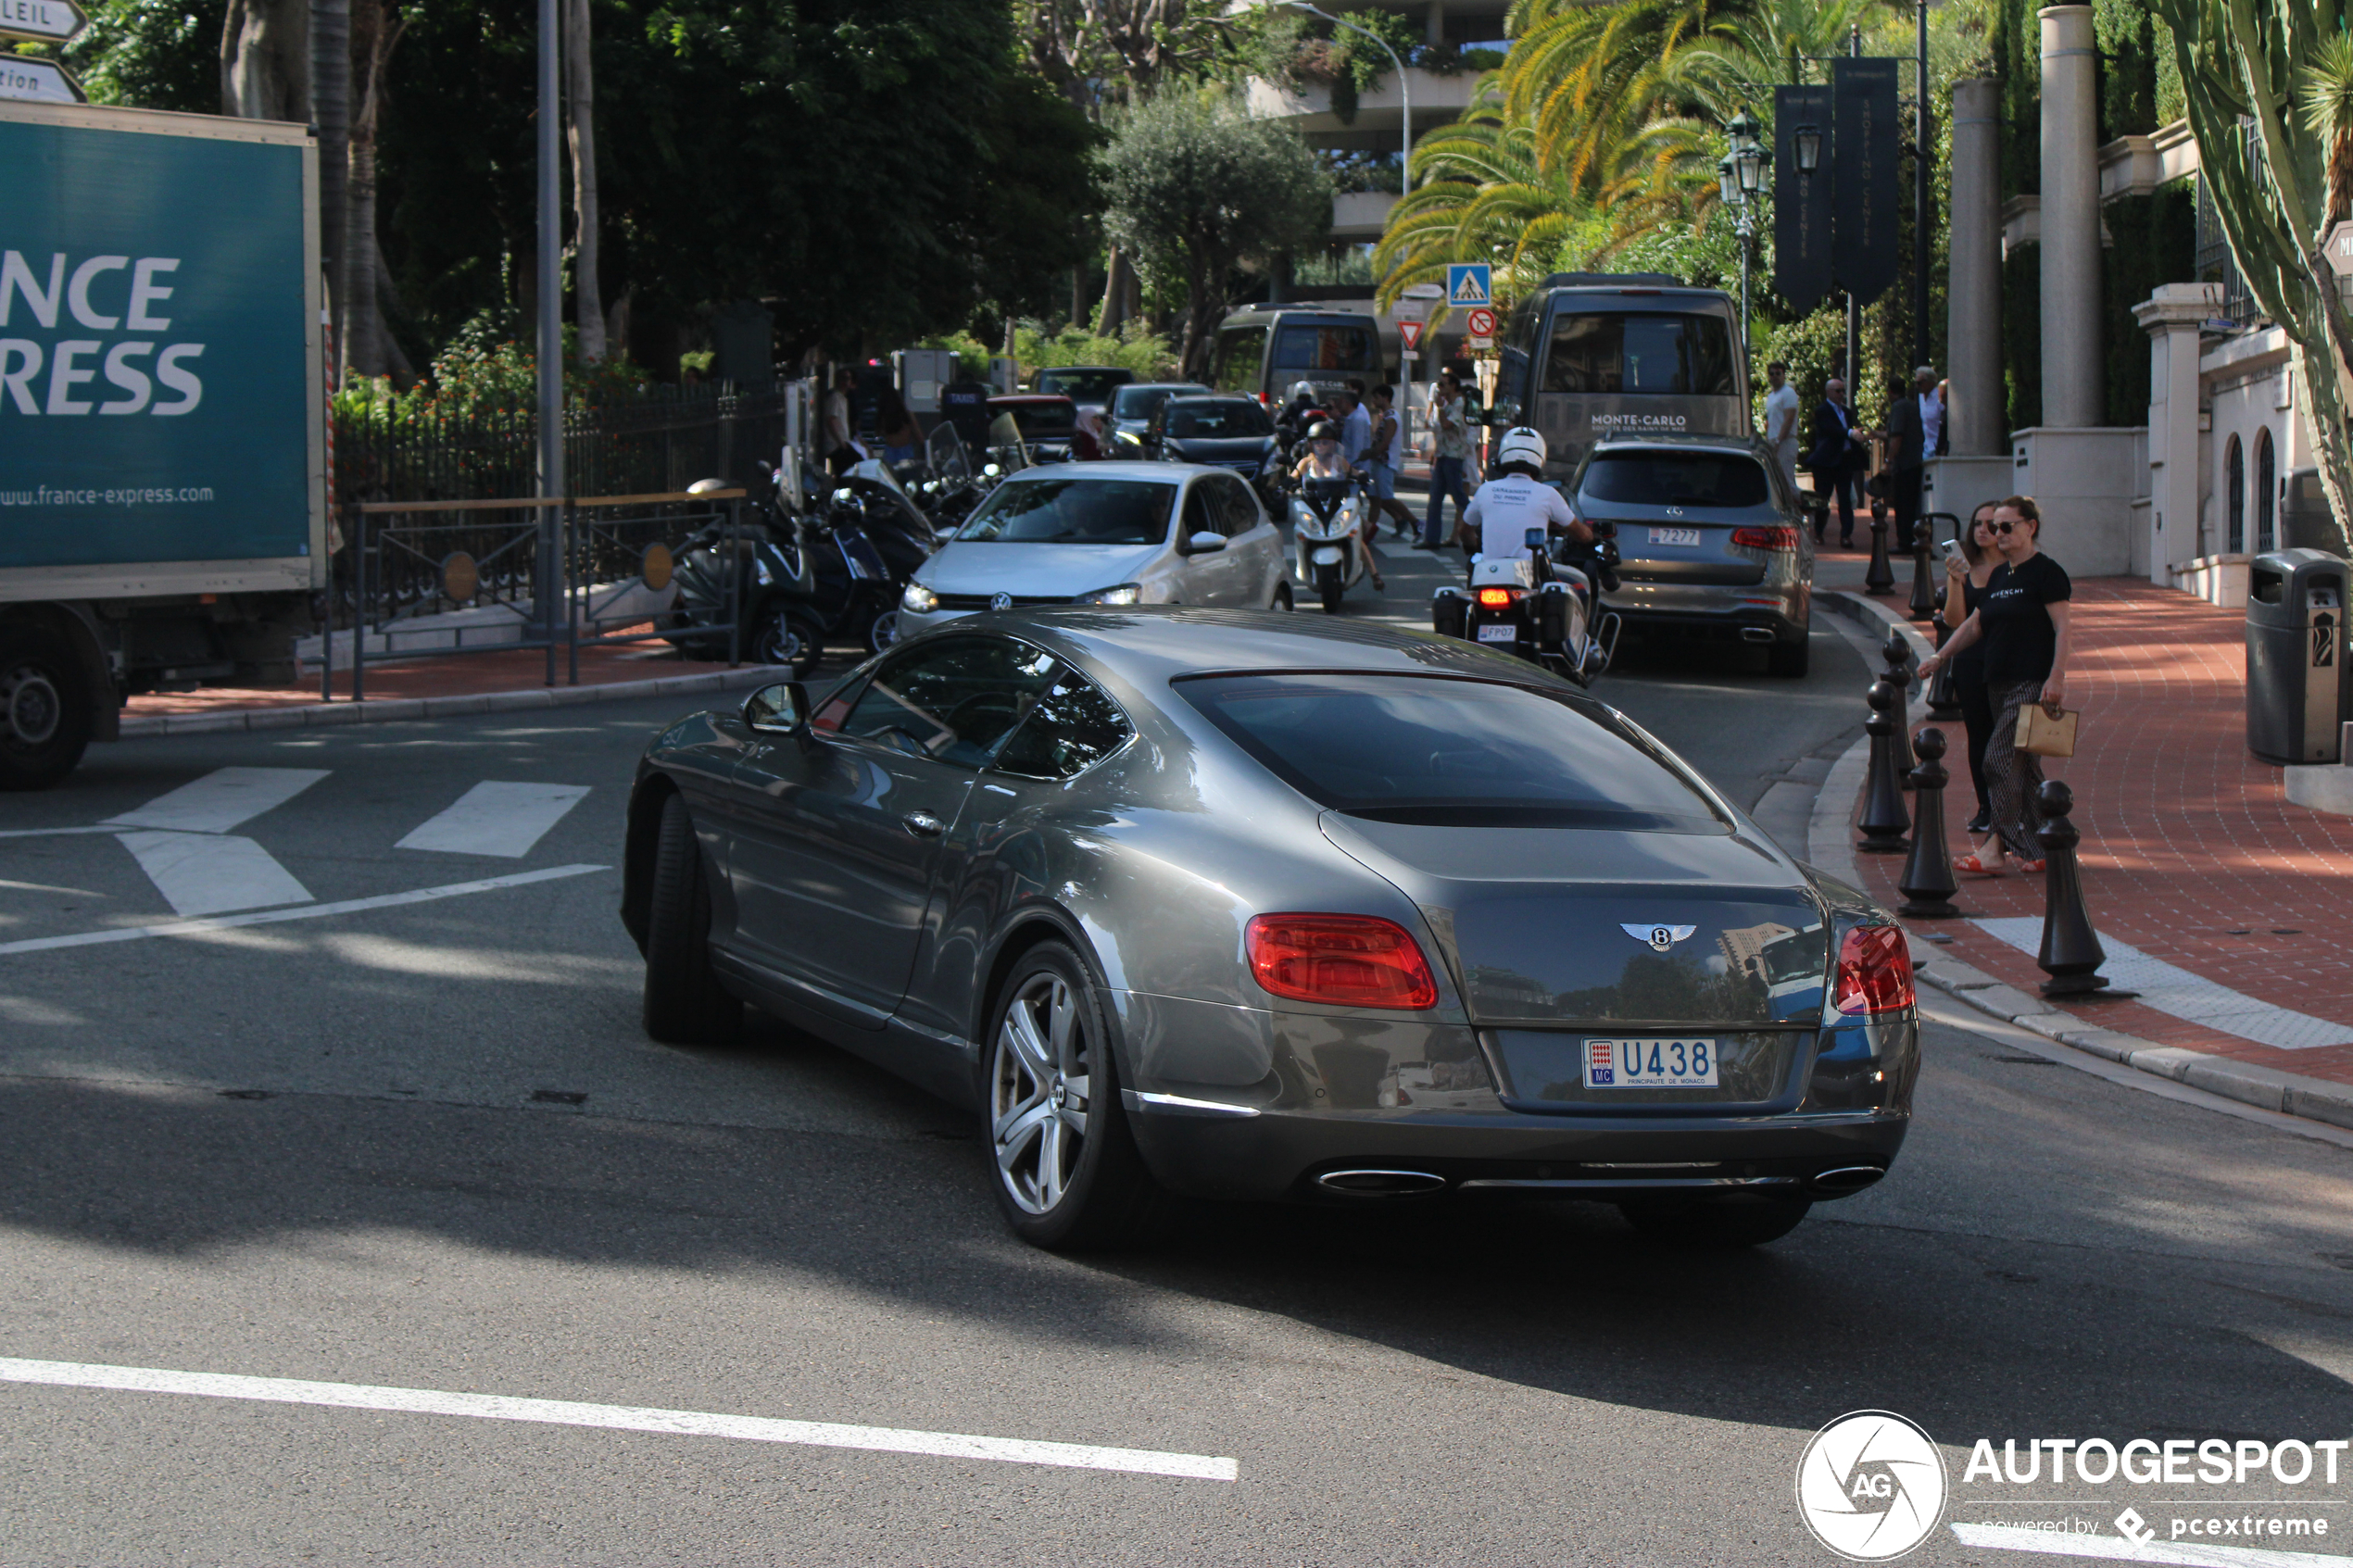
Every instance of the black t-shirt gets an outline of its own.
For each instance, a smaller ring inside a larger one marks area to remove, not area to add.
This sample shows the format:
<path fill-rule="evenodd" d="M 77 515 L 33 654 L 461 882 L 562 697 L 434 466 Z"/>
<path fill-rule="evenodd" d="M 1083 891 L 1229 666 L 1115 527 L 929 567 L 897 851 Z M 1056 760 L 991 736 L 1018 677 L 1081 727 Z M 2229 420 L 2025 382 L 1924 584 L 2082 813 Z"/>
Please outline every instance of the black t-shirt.
<path fill-rule="evenodd" d="M 1996 568 L 1986 585 L 1978 613 L 1982 619 L 1986 648 L 1985 679 L 1990 687 L 2048 680 L 2056 652 L 2056 627 L 2045 606 L 2071 598 L 2071 583 L 2064 570 L 2047 556 L 2038 553 L 2020 565 L 2004 564 Z"/>

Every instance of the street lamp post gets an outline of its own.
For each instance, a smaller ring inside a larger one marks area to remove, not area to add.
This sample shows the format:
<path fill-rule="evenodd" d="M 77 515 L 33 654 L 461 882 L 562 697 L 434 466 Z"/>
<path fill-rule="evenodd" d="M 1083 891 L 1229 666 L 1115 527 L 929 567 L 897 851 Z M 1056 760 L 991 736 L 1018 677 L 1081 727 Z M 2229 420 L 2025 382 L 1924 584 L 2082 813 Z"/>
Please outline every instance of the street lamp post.
<path fill-rule="evenodd" d="M 1401 194 L 1410 191 L 1410 157 L 1412 144 L 1410 91 L 1404 63 L 1390 45 L 1377 34 L 1359 25 L 1320 9 L 1307 0 L 1276 0 L 1276 4 L 1312 14 L 1370 40 L 1388 54 L 1395 69 L 1400 89 L 1403 130 L 1403 161 L 1401 165 Z"/>
<path fill-rule="evenodd" d="M 1743 360 L 1750 348 L 1750 255 L 1755 230 L 1755 207 L 1761 196 L 1771 155 L 1762 146 L 1757 123 L 1743 110 L 1726 126 L 1731 150 L 1719 163 L 1719 194 L 1734 212 L 1741 256 L 1740 315 Z"/>

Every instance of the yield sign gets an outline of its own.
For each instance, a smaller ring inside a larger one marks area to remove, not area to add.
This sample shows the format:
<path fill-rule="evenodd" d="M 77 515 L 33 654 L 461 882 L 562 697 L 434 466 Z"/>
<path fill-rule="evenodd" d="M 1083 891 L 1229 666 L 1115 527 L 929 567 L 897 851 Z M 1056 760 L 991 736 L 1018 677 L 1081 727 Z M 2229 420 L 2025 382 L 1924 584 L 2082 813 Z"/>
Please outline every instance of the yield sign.
<path fill-rule="evenodd" d="M 1397 322 L 1402 346 L 1409 351 L 1417 349 L 1424 328 L 1424 323 L 1418 320 L 1402 320 Z"/>
<path fill-rule="evenodd" d="M 0 37 L 11 37 L 55 43 L 66 43 L 74 40 L 88 25 L 86 18 L 73 0 L 0 0 Z"/>

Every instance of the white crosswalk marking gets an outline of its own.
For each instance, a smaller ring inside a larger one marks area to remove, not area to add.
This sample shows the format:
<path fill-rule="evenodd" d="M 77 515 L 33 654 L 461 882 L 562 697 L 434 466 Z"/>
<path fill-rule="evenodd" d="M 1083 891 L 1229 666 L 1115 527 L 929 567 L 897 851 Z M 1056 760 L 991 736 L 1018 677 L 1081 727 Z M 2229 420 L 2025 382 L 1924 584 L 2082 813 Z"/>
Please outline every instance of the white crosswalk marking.
<path fill-rule="evenodd" d="M 224 833 L 282 804 L 328 775 L 327 770 L 232 767 L 218 770 L 162 796 L 140 809 L 108 819 L 107 825 L 195 833 Z"/>
<path fill-rule="evenodd" d="M 142 831 L 117 834 L 178 915 L 192 917 L 312 901 L 312 894 L 258 844 L 248 838 L 219 834 Z"/>
<path fill-rule="evenodd" d="M 399 841 L 396 847 L 505 858 L 522 858 L 589 792 L 588 786 L 529 783 L 484 782 Z"/>

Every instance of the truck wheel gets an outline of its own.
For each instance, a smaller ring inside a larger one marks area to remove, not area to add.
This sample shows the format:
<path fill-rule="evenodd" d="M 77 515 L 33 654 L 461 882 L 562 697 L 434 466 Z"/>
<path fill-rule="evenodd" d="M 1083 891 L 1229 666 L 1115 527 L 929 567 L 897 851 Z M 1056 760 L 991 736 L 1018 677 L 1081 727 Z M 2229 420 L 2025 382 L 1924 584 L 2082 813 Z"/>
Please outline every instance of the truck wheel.
<path fill-rule="evenodd" d="M 71 649 L 59 639 L 34 630 L 0 631 L 0 790 L 23 791 L 51 787 L 66 777 L 80 761 L 90 739 L 92 696 Z"/>
<path fill-rule="evenodd" d="M 670 1044 L 724 1044 L 736 1038 L 742 1022 L 743 1004 L 722 988 L 710 964 L 711 901 L 698 847 L 686 800 L 673 793 L 662 803 L 649 890 L 642 1018 L 648 1035 Z"/>

